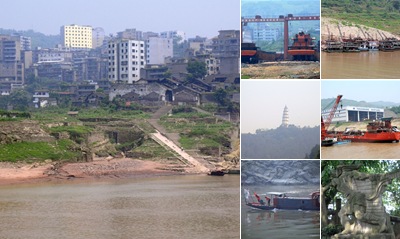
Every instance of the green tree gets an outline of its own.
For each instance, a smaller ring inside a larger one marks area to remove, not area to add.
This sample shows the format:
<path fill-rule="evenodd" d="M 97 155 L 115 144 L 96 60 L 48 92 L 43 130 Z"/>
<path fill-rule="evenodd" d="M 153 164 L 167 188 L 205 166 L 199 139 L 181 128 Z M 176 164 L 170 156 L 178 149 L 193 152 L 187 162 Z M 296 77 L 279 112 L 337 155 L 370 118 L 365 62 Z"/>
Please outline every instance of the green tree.
<path fill-rule="evenodd" d="M 29 105 L 32 98 L 29 93 L 23 90 L 19 90 L 12 92 L 10 95 L 10 103 L 13 107 L 14 110 L 25 111 L 29 108 Z"/>
<path fill-rule="evenodd" d="M 221 88 L 219 89 L 218 90 L 214 92 L 214 97 L 217 103 L 221 106 L 227 106 L 229 102 L 228 96 L 228 92 L 225 90 Z"/>
<path fill-rule="evenodd" d="M 193 60 L 188 62 L 187 68 L 188 74 L 189 72 L 188 79 L 189 81 L 193 79 L 201 79 L 207 74 L 207 70 L 206 65 L 204 62 L 201 62 Z"/>

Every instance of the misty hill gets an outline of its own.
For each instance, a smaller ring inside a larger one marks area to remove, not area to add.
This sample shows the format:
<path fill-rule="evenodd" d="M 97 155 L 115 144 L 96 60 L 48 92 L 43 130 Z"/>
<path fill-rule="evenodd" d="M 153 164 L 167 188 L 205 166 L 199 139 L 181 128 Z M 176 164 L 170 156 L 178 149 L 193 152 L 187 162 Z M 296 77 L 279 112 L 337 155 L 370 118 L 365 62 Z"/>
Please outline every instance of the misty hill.
<path fill-rule="evenodd" d="M 58 44 L 60 44 L 60 35 L 46 35 L 42 33 L 33 31 L 34 30 L 20 31 L 12 29 L 4 29 L 0 28 L 0 34 L 10 35 L 16 33 L 22 35 L 22 36 L 31 37 L 32 50 L 33 49 L 37 48 L 35 47 L 49 48 L 53 48 Z"/>
<path fill-rule="evenodd" d="M 302 159 L 310 157 L 312 158 L 319 157 L 319 152 L 315 152 L 314 147 L 320 144 L 320 127 L 318 126 L 312 128 L 308 127 L 304 127 L 302 128 L 291 125 L 287 128 L 283 127 L 267 130 L 257 130 L 255 134 L 251 134 L 249 133 L 241 135 L 241 153 L 242 159 Z"/>
<path fill-rule="evenodd" d="M 292 0 L 286 1 L 277 0 L 273 1 L 242 1 L 241 7 L 242 17 L 252 17 L 256 15 L 260 15 L 263 17 L 279 17 L 279 15 L 285 15 L 292 14 L 298 16 L 310 15 L 311 14 L 315 15 L 315 14 L 319 15 L 320 11 L 320 6 L 318 0 Z"/>
<path fill-rule="evenodd" d="M 374 102 L 358 101 L 347 99 L 343 99 L 342 98 L 341 103 L 343 106 L 355 106 L 359 107 L 386 108 L 390 107 L 399 106 L 400 105 L 399 103 L 382 101 Z M 335 98 L 330 98 L 326 99 L 322 99 L 321 102 L 321 109 L 324 110 L 328 105 L 332 105 L 332 104 L 335 100 Z M 329 106 L 329 110 L 331 107 L 333 106 Z"/>
<path fill-rule="evenodd" d="M 297 185 L 302 184 L 320 184 L 320 165 L 319 160 L 248 160 L 243 160 L 241 163 L 241 178 L 242 184 L 247 185 L 281 184 L 286 185 L 293 184 Z"/>

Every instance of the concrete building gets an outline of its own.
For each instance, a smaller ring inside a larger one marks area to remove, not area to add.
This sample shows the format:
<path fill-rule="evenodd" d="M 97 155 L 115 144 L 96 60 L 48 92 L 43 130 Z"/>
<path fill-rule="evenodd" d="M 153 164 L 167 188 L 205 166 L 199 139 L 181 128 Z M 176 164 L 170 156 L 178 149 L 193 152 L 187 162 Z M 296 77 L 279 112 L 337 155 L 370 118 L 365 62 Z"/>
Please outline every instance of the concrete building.
<path fill-rule="evenodd" d="M 93 30 L 91 26 L 86 26 L 78 25 L 72 24 L 74 25 L 66 25 L 62 26 L 60 31 L 61 39 L 62 43 L 64 47 L 68 47 L 74 49 L 91 49 L 92 47 L 92 32 Z"/>
<path fill-rule="evenodd" d="M 121 32 L 118 32 L 117 34 L 117 38 L 122 39 L 139 40 L 143 40 L 143 32 L 141 31 L 139 31 L 134 28 L 132 29 L 127 29 Z"/>
<path fill-rule="evenodd" d="M 339 107 L 336 111 L 332 120 L 332 122 L 357 122 L 367 120 L 379 120 L 384 117 L 384 109 L 379 108 L 361 107 L 350 106 L 346 106 L 344 107 Z M 322 117 L 324 121 L 328 118 L 330 111 L 331 110 L 324 110 L 326 111 L 322 111 Z"/>
<path fill-rule="evenodd" d="M 160 33 L 160 37 L 164 38 L 177 39 L 178 39 L 177 43 L 182 43 L 186 40 L 186 36 L 185 32 L 177 30 L 173 30 L 175 31 L 165 31 Z"/>
<path fill-rule="evenodd" d="M 68 51 L 65 51 L 57 49 L 43 49 L 37 51 L 37 62 L 34 63 L 53 62 L 71 62 L 72 60 L 72 52 Z"/>
<path fill-rule="evenodd" d="M 146 60 L 147 64 L 154 65 L 161 64 L 165 64 L 165 58 L 174 56 L 173 55 L 173 43 L 172 39 L 167 38 L 155 37 L 149 37 L 146 41 L 146 55 L 147 53 Z"/>
<path fill-rule="evenodd" d="M 113 81 L 123 81 L 131 84 L 132 83 L 140 79 L 140 69 L 146 67 L 145 50 L 145 42 L 136 40 L 114 39 L 108 43 L 108 80 Z"/>
<path fill-rule="evenodd" d="M 0 83 L 11 84 L 23 84 L 24 80 L 24 65 L 21 61 L 21 45 L 20 38 L 7 35 L 0 35 Z"/>
<path fill-rule="evenodd" d="M 92 32 L 92 48 L 94 48 L 94 49 L 102 46 L 105 38 L 105 32 L 103 28 L 99 27 L 95 28 L 94 28 Z"/>
<path fill-rule="evenodd" d="M 274 41 L 278 39 L 281 33 L 279 29 L 280 28 L 273 28 L 271 27 L 267 24 L 260 24 L 250 30 L 252 34 L 252 42 L 263 41 L 270 41 L 268 42 Z"/>
<path fill-rule="evenodd" d="M 213 38 L 212 49 L 212 53 L 214 57 L 218 58 L 220 62 L 219 71 L 220 74 L 228 74 L 239 73 L 240 67 L 239 68 L 240 62 L 240 30 L 221 30 L 216 38 Z"/>

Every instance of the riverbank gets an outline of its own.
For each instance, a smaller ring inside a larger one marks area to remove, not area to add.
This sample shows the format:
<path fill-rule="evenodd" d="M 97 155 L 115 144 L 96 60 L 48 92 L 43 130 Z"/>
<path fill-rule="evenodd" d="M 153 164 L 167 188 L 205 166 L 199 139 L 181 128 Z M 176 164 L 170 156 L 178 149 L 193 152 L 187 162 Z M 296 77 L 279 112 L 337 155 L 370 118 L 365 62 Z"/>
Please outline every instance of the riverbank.
<path fill-rule="evenodd" d="M 72 163 L 64 163 L 45 161 L 47 162 L 29 164 L 20 162 L 16 163 L 4 162 L 0 162 L 0 185 L 24 184 L 28 183 L 49 182 L 53 182 L 69 180 L 92 180 L 116 178 L 141 178 L 161 176 L 175 175 L 192 174 L 178 165 L 167 164 L 151 161 L 147 161 L 129 158 L 109 158 L 95 158 L 92 162 Z"/>
<path fill-rule="evenodd" d="M 252 64 L 242 64 L 241 72 L 242 78 L 247 79 L 320 79 L 320 66 L 319 62 L 303 61 L 283 61 L 281 62 L 265 62 L 258 64 L 250 65 Z"/>

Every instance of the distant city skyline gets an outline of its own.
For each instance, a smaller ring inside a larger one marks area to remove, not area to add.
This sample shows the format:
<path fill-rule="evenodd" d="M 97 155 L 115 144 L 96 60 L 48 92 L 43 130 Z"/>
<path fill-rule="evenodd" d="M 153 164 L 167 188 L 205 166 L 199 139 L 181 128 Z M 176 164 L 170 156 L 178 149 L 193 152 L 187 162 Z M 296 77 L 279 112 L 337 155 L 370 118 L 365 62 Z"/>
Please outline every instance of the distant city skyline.
<path fill-rule="evenodd" d="M 320 122 L 320 85 L 319 81 L 280 80 L 278 81 L 266 80 L 243 80 L 241 83 L 241 133 L 253 133 L 258 129 L 274 129 L 282 125 L 282 119 L 285 106 L 287 106 L 289 113 L 289 125 L 293 125 L 303 127 L 308 126 L 312 127 L 319 126 Z"/>
<path fill-rule="evenodd" d="M 0 28 L 20 30 L 32 30 L 43 33 L 47 35 L 56 35 L 60 34 L 60 27 L 64 25 L 76 24 L 79 25 L 89 25 L 94 28 L 98 27 L 102 27 L 107 35 L 133 28 L 142 31 L 163 32 L 161 31 L 180 30 L 185 32 L 187 37 L 191 38 L 197 35 L 210 38 L 218 35 L 219 30 L 240 30 L 240 1 L 222 0 L 215 1 L 207 0 L 172 0 L 168 1 L 150 0 L 130 1 L 132 0 L 117 0 L 111 1 L 99 0 L 95 1 L 61 0 L 54 1 L 46 0 L 24 1 L 26 0 L 14 0 L 2 5 L 2 13 L 0 16 L 1 21 Z"/>

